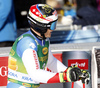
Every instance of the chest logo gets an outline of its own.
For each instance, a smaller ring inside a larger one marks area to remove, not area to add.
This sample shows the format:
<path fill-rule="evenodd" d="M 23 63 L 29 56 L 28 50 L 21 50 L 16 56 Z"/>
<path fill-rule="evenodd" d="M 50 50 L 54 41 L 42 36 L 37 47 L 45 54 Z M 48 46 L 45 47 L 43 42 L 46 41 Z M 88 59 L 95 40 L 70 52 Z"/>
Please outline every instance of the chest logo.
<path fill-rule="evenodd" d="M 45 47 L 42 49 L 42 52 L 45 56 L 48 52 L 48 49 L 49 48 Z"/>

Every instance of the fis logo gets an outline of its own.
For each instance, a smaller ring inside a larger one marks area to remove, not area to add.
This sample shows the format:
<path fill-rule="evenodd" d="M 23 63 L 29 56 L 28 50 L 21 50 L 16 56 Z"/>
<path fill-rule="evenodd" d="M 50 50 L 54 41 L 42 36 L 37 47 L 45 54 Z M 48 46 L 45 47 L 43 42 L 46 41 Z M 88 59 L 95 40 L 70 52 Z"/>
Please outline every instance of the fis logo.
<path fill-rule="evenodd" d="M 84 69 L 88 70 L 88 59 L 72 59 L 68 60 L 68 66 L 77 65 L 80 69 Z"/>

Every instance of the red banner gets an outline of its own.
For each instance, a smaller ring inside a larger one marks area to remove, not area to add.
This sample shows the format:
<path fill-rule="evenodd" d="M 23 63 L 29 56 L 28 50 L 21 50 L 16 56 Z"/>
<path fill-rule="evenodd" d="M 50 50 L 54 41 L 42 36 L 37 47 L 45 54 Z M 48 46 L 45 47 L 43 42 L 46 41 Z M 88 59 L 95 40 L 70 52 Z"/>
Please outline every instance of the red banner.
<path fill-rule="evenodd" d="M 0 86 L 6 86 L 7 84 L 7 78 L 8 66 L 8 57 L 0 57 Z"/>
<path fill-rule="evenodd" d="M 68 66 L 77 65 L 80 69 L 84 69 L 88 70 L 88 59 L 69 59 L 68 62 Z"/>
<path fill-rule="evenodd" d="M 0 57 L 0 86 L 6 86 L 7 84 L 7 80 L 8 66 L 8 57 Z M 53 54 L 54 56 L 55 57 L 60 61 L 62 62 L 62 54 Z"/>
<path fill-rule="evenodd" d="M 7 84 L 7 79 L 8 65 L 8 57 L 0 57 L 0 86 L 6 86 Z M 68 62 L 68 66 L 74 65 L 74 64 L 78 66 L 79 68 L 84 69 L 88 69 L 88 59 L 69 59 Z M 55 58 L 56 58 L 60 61 L 62 62 L 62 53 L 58 54 L 53 54 Z M 49 69 L 48 68 L 48 70 L 49 70 Z"/>
<path fill-rule="evenodd" d="M 62 62 L 62 53 L 58 53 L 60 54 L 53 54 L 54 57 L 58 59 L 58 60 Z"/>

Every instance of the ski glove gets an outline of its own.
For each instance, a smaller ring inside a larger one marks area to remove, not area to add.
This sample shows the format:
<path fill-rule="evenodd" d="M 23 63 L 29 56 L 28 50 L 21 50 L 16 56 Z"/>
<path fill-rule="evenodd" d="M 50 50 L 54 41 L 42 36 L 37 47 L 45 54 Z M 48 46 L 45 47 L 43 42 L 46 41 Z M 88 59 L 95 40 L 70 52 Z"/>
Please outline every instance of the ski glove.
<path fill-rule="evenodd" d="M 81 75 L 82 75 L 81 69 L 76 66 L 77 65 L 74 65 L 69 67 L 62 73 L 60 73 L 60 78 L 61 82 L 67 82 L 65 81 L 70 82 L 74 82 L 79 80 Z"/>

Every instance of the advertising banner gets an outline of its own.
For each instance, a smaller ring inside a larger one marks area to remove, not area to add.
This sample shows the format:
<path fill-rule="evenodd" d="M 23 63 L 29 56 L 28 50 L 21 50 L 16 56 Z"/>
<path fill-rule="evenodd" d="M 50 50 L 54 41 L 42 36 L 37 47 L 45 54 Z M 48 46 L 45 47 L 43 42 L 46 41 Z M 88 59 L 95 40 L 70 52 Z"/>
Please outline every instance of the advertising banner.
<path fill-rule="evenodd" d="M 80 69 L 88 70 L 90 73 L 91 75 L 91 52 L 89 51 L 65 51 L 67 52 L 63 52 L 62 57 L 62 59 L 63 57 L 62 62 L 67 66 L 77 65 Z M 76 81 L 78 82 L 74 82 L 74 88 L 83 88 L 83 86 L 82 81 Z M 63 84 L 64 88 L 71 88 L 72 87 L 72 83 L 70 82 L 65 83 Z M 90 80 L 90 81 L 88 85 L 85 84 L 85 88 L 92 88 L 91 79 Z"/>
<path fill-rule="evenodd" d="M 0 57 L 0 86 L 6 86 L 7 84 L 7 79 L 8 67 L 8 57 Z"/>
<path fill-rule="evenodd" d="M 8 69 L 8 56 L 2 56 L 4 57 L 0 57 L 0 86 L 5 86 L 7 85 L 7 81 Z M 60 54 L 53 54 L 55 58 L 56 58 L 60 61 L 62 62 L 62 53 L 58 53 Z M 48 68 L 46 69 L 49 71 L 50 71 Z M 2 87 L 0 87 L 0 88 L 1 88 Z"/>

